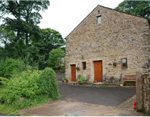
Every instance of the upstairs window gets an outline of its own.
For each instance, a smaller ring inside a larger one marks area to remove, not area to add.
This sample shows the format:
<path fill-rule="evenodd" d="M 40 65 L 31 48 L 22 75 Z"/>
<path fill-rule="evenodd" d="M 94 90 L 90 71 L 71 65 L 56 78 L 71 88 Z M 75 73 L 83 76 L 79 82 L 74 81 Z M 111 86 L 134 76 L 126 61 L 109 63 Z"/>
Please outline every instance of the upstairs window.
<path fill-rule="evenodd" d="M 86 62 L 82 62 L 83 70 L 87 69 L 86 68 Z"/>
<path fill-rule="evenodd" d="M 99 16 L 97 17 L 98 23 L 99 24 L 101 24 L 101 16 Z"/>

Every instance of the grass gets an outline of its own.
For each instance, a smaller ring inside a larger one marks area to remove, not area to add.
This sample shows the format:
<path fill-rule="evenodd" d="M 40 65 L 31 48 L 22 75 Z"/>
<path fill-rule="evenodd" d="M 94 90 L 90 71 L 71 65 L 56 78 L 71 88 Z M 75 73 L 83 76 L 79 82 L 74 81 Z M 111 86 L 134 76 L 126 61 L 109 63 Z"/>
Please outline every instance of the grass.
<path fill-rule="evenodd" d="M 10 105 L 0 104 L 0 113 L 3 114 L 11 115 L 15 115 L 19 113 L 19 109 L 15 108 L 15 107 Z"/>
<path fill-rule="evenodd" d="M 3 114 L 11 115 L 15 115 L 19 114 L 20 109 L 24 109 L 38 106 L 46 103 L 52 99 L 47 96 L 37 96 L 33 99 L 24 99 L 23 101 L 19 100 L 14 101 L 12 104 L 1 104 L 0 102 L 0 113 Z M 2 91 L 2 87 L 0 87 L 0 95 Z"/>
<path fill-rule="evenodd" d="M 107 84 L 101 84 L 98 86 L 107 86 Z"/>

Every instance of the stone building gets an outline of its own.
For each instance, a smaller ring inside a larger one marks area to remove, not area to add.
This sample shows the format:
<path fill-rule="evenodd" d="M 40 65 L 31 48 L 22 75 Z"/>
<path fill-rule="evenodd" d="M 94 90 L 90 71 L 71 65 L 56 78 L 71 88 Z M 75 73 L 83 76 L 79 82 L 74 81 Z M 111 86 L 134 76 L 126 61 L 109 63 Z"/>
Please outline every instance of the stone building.
<path fill-rule="evenodd" d="M 147 19 L 142 17 L 133 15 L 118 11 L 98 5 L 66 38 L 66 49 L 65 64 L 66 70 L 65 77 L 68 78 L 69 82 L 76 81 L 76 78 L 80 75 L 84 76 L 84 78 L 90 77 L 89 81 L 93 82 L 94 81 L 101 82 L 106 74 L 108 78 L 113 77 L 118 79 L 122 73 L 122 76 L 127 75 L 135 75 L 136 72 L 143 70 L 143 66 L 144 66 L 150 56 L 150 26 Z"/>

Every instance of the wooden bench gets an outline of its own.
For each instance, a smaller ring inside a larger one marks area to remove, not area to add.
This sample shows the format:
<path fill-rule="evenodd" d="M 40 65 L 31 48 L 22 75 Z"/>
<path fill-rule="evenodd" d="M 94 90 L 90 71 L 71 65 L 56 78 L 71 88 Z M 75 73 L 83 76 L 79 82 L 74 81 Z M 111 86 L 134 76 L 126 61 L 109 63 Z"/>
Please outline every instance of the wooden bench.
<path fill-rule="evenodd" d="M 135 82 L 136 84 L 136 75 L 125 75 L 123 79 L 123 86 L 124 86 L 126 82 Z"/>

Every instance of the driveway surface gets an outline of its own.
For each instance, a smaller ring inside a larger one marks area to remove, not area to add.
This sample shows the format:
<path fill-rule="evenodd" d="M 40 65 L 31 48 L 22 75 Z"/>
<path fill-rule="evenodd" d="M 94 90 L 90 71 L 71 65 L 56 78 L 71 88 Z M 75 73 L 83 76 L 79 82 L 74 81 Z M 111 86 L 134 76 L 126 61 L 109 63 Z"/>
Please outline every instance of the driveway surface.
<path fill-rule="evenodd" d="M 99 87 L 101 88 L 94 87 L 90 87 L 78 86 L 68 85 L 61 83 L 59 83 L 59 88 L 61 95 L 61 99 L 70 98 L 75 100 L 79 102 L 91 103 L 96 104 L 110 106 L 115 106 L 120 104 L 125 101 L 129 98 L 136 94 L 136 89 L 134 88 L 128 88 L 112 87 Z"/>
<path fill-rule="evenodd" d="M 56 76 L 58 81 L 62 81 L 63 80 L 61 79 L 65 77 L 65 74 L 63 73 L 57 73 Z"/>
<path fill-rule="evenodd" d="M 124 110 L 126 109 L 120 110 L 120 109 L 113 106 L 108 106 L 93 104 L 79 102 L 75 102 L 62 100 L 58 100 L 56 101 L 52 101 L 44 105 L 34 108 L 29 109 L 25 109 L 20 111 L 20 115 L 31 116 L 141 116 L 141 115 L 133 110 Z"/>

